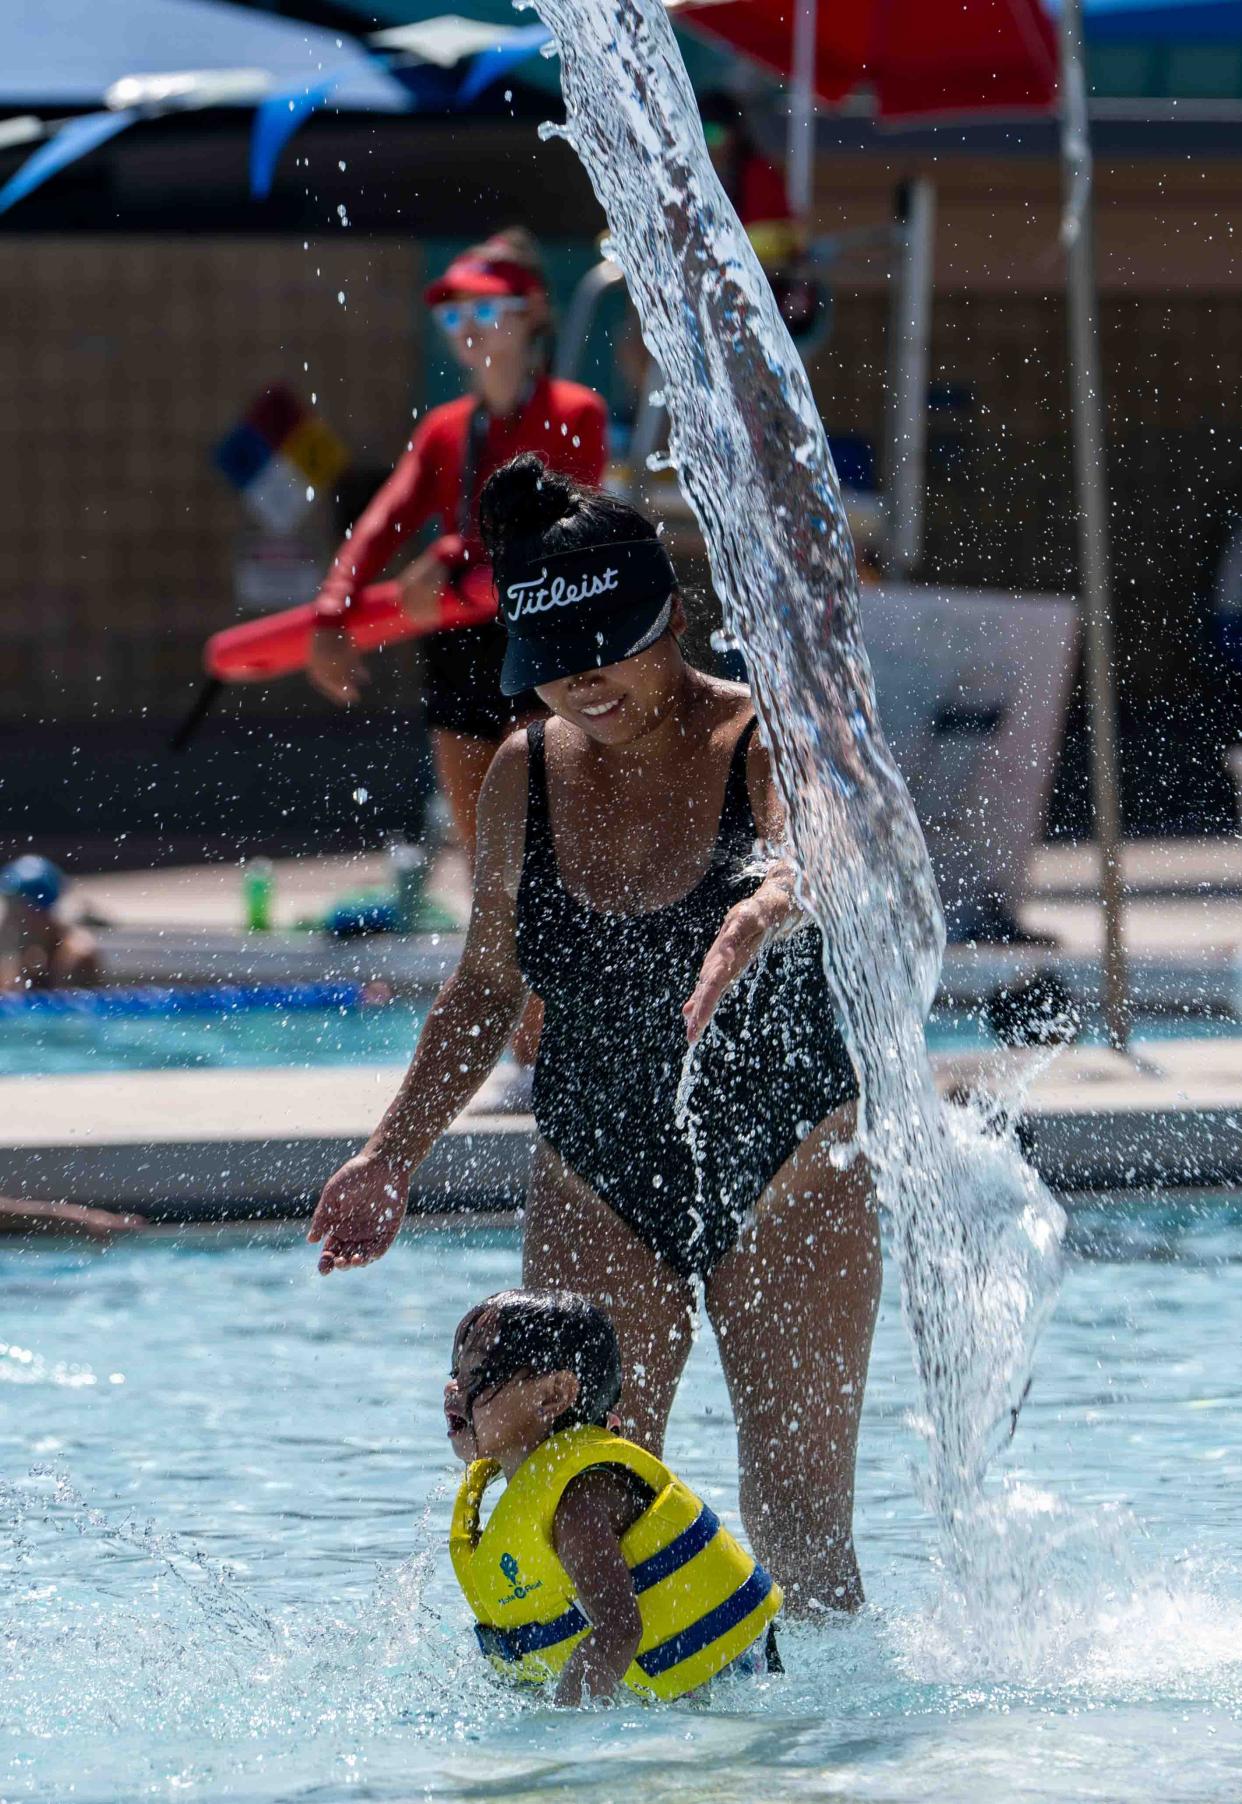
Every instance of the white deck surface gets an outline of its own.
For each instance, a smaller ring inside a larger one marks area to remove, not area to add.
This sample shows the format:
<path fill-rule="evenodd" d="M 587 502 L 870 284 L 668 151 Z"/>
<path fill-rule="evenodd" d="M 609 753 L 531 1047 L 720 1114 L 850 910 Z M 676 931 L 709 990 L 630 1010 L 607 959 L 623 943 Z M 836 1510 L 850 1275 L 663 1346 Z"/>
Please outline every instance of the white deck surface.
<path fill-rule="evenodd" d="M 294 1070 L 242 1070 L 19 1078 L 0 1081 L 0 1194 L 188 1213 L 244 1211 L 247 1206 L 303 1208 L 325 1178 L 368 1134 L 401 1079 L 401 1066 L 341 1066 Z M 1182 1183 L 1242 1182 L 1242 1061 L 1237 1040 L 1175 1040 L 1139 1044 L 1134 1062 L 1101 1048 L 1070 1049 L 1046 1066 L 1029 1054 L 941 1057 L 937 1063 L 942 1084 L 1014 1095 L 1024 1072 L 1033 1079 L 1022 1112 L 1024 1136 L 1037 1166 L 1053 1181 L 1066 1186 L 1120 1186 L 1133 1181 Z M 490 1084 L 442 1142 L 418 1176 L 426 1203 L 483 1206 L 520 1202 L 534 1126 L 529 1117 L 492 1113 Z"/>

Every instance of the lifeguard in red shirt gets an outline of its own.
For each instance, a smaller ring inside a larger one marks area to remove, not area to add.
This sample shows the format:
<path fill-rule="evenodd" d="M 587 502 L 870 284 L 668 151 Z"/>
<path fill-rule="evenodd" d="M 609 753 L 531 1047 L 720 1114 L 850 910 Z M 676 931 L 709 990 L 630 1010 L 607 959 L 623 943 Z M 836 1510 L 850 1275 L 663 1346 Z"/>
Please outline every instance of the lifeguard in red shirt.
<path fill-rule="evenodd" d="M 419 424 L 404 455 L 338 551 L 316 606 L 320 620 L 306 665 L 308 678 L 322 693 L 343 705 L 357 699 L 366 670 L 341 626 L 351 596 L 376 579 L 428 522 L 435 521 L 444 537 L 406 565 L 398 577 L 402 605 L 412 618 L 426 623 L 440 619 L 445 590 L 455 571 L 487 565 L 478 530 L 478 494 L 491 473 L 522 451 L 537 451 L 554 468 L 588 484 L 599 484 L 605 466 L 607 417 L 603 399 L 589 388 L 550 377 L 546 368 L 551 322 L 547 285 L 536 243 L 524 230 L 513 228 L 465 252 L 427 289 L 425 298 L 470 386 L 468 395 L 430 411 Z M 467 854 L 473 858 L 477 797 L 495 749 L 518 719 L 541 710 L 535 697 L 503 698 L 498 680 L 505 646 L 505 629 L 496 620 L 431 634 L 424 640 L 425 704 L 439 781 Z"/>

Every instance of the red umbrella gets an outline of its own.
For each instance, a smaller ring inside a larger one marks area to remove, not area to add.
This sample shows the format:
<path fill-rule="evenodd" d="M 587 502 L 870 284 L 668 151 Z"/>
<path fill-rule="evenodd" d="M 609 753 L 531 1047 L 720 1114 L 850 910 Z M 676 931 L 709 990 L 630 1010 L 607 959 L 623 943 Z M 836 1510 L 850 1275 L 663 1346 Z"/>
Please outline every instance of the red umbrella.
<path fill-rule="evenodd" d="M 818 100 L 831 105 L 864 84 L 872 89 L 881 116 L 951 113 L 981 110 L 1047 109 L 1053 104 L 1057 86 L 1057 49 L 1053 25 L 1039 0 L 820 0 L 816 27 L 815 86 Z M 787 78 L 792 72 L 796 0 L 674 0 L 676 21 L 721 39 Z"/>

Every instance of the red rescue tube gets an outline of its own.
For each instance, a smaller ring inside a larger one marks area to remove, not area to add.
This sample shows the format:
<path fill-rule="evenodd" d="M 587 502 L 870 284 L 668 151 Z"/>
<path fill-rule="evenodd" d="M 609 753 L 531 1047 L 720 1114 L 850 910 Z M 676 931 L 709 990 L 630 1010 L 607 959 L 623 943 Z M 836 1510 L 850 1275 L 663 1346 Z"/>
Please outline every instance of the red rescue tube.
<path fill-rule="evenodd" d="M 384 645 L 446 629 L 480 624 L 496 616 L 497 608 L 489 566 L 469 568 L 458 564 L 444 591 L 437 619 L 429 622 L 413 621 L 400 605 L 399 586 L 395 581 L 368 585 L 354 597 L 342 626 L 357 650 L 370 651 Z M 227 628 L 208 639 L 204 651 L 204 666 L 210 677 L 224 681 L 253 681 L 279 677 L 305 668 L 313 633 L 324 622 L 314 602 Z M 449 553 L 461 541 L 445 540 L 440 542 Z"/>

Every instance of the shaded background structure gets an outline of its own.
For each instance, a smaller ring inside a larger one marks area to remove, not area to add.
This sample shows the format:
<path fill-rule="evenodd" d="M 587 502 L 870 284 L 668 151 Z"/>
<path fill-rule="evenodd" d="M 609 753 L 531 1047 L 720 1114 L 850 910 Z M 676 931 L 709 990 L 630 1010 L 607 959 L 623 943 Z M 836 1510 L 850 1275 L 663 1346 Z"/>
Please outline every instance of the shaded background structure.
<path fill-rule="evenodd" d="M 267 198 L 252 195 L 253 107 L 147 116 L 59 173 L 0 218 L 0 292 L 9 329 L 0 345 L 0 528 L 5 546 L 0 657 L 0 832 L 17 839 L 38 791 L 44 832 L 77 824 L 103 786 L 99 831 L 121 811 L 133 844 L 157 849 L 177 833 L 210 841 L 225 796 L 254 833 L 369 832 L 366 805 L 325 806 L 346 743 L 350 783 L 396 811 L 419 755 L 408 651 L 380 660 L 370 718 L 346 731 L 295 683 L 243 694 L 179 775 L 162 758 L 163 735 L 193 695 L 202 639 L 229 616 L 243 520 L 210 450 L 262 386 L 281 381 L 311 400 L 348 449 L 351 468 L 307 524 L 308 557 L 328 548 L 335 528 L 404 442 L 412 409 L 442 399 L 444 374 L 423 334 L 418 299 L 426 270 L 462 243 L 519 216 L 548 241 L 560 305 L 593 259 L 600 218 L 573 156 L 534 131 L 555 107 L 555 69 L 533 57 L 459 107 L 434 96 L 401 113 L 332 104 L 310 117 L 281 153 Z M 1203 831 L 1230 825 L 1232 804 L 1220 751 L 1242 728 L 1242 695 L 1212 646 L 1210 607 L 1215 568 L 1242 503 L 1242 315 L 1234 245 L 1242 220 L 1242 63 L 1235 6 L 1088 9 L 1098 201 L 1098 244 L 1126 818 L 1131 831 Z M 938 190 L 925 527 L 918 578 L 1037 591 L 1077 588 L 1070 466 L 1056 123 L 1013 111 L 972 123 L 884 123 L 865 84 L 816 121 L 814 233 L 839 234 L 887 222 L 897 184 L 931 174 Z M 833 272 L 830 331 L 807 361 L 833 439 L 876 474 L 884 427 L 889 283 L 882 263 L 857 255 Z M 293 30 L 322 29 L 357 48 L 375 27 L 434 17 L 433 5 L 306 3 L 267 11 Z M 1085 830 L 1083 732 L 1073 715 L 1052 810 L 1054 831 Z M 682 8 L 691 70 L 702 92 L 740 75 L 736 57 L 691 27 L 694 7 Z M 784 137 L 780 89 L 746 63 L 741 78 L 779 156 Z M 0 57 L 0 108 L 10 116 L 87 111 L 85 95 L 6 93 Z M 30 155 L 0 123 L 0 181 Z M 607 387 L 610 347 L 601 339 L 582 375 Z M 471 15 L 509 25 L 509 7 L 479 0 Z"/>

